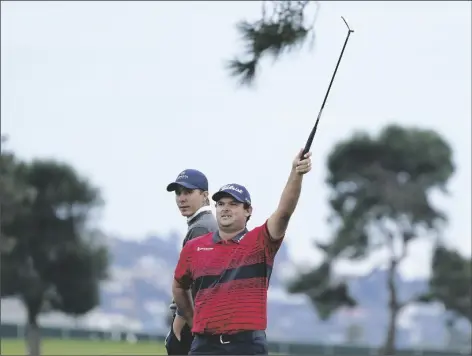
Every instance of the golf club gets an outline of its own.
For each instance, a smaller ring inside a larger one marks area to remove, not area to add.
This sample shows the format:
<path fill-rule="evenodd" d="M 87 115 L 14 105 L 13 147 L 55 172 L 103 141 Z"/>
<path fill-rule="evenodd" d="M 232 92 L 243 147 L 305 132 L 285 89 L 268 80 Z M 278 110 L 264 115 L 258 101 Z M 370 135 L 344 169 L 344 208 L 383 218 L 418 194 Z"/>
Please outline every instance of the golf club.
<path fill-rule="evenodd" d="M 314 126 L 309 136 L 302 154 L 302 157 L 310 150 L 314 137 L 315 136 L 320 119 L 323 110 L 329 94 L 332 85 L 339 66 L 341 60 L 349 38 L 354 31 L 349 26 L 344 18 L 345 17 L 341 17 L 348 29 L 348 33 L 343 47 L 339 58 L 337 63 L 333 74 L 327 91 L 322 104 L 317 118 Z"/>

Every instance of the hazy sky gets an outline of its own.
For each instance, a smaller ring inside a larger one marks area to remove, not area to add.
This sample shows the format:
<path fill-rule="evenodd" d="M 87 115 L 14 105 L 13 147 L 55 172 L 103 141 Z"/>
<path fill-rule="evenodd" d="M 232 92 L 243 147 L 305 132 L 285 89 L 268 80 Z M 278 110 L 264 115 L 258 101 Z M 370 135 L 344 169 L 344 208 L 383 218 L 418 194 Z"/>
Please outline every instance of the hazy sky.
<path fill-rule="evenodd" d="M 69 162 L 101 188 L 107 203 L 101 222 L 105 231 L 138 240 L 150 232 L 186 231 L 186 224 L 175 207 L 173 195 L 164 189 L 183 168 L 198 168 L 207 174 L 212 192 L 225 183 L 236 182 L 247 186 L 252 195 L 254 206 L 252 225 L 261 224 L 275 208 L 289 172 L 292 158 L 303 145 L 314 122 L 347 32 L 339 16 L 344 15 L 356 31 L 351 37 L 324 113 L 313 147 L 313 172 L 305 178 L 303 194 L 288 231 L 287 241 L 292 257 L 300 261 L 310 257 L 313 237 L 329 237 L 325 159 L 334 144 L 358 129 L 374 133 L 390 122 L 436 129 L 452 144 L 457 171 L 450 183 L 451 197 L 437 200 L 449 214 L 450 224 L 445 235 L 453 245 L 470 255 L 471 236 L 471 2 L 322 2 L 316 26 L 317 37 L 314 49 L 301 51 L 273 65 L 267 61 L 255 90 L 238 90 L 223 67 L 223 61 L 239 51 L 240 47 L 234 25 L 238 20 L 258 16 L 261 2 L 85 2 L 4 2 L 1 9 L 1 104 L 2 132 L 10 135 L 10 147 L 23 157 L 54 157 Z M 414 256 L 402 267 L 409 275 L 424 273 L 428 254 L 425 244 L 417 243 L 413 247 Z"/>

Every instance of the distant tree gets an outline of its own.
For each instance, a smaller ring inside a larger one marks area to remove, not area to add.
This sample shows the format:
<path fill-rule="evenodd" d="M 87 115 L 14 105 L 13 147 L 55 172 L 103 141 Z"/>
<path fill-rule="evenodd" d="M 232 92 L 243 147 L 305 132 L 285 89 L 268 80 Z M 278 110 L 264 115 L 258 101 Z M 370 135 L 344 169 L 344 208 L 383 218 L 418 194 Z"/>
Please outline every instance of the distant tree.
<path fill-rule="evenodd" d="M 318 316 L 322 320 L 326 320 L 331 316 L 333 312 L 343 307 L 353 307 L 357 305 L 356 300 L 350 296 L 346 282 L 341 280 L 335 280 L 332 276 L 332 265 L 330 261 L 326 260 L 317 268 L 299 275 L 297 278 L 289 283 L 288 288 L 289 292 L 294 294 L 303 293 L 308 296 L 317 311 Z"/>
<path fill-rule="evenodd" d="M 2 134 L 1 139 L 2 148 L 0 158 L 0 196 L 1 212 L 0 216 L 1 226 L 8 224 L 19 214 L 23 213 L 29 209 L 35 197 L 35 191 L 22 179 L 18 161 L 13 153 L 7 147 L 8 138 Z M 3 230 L 0 230 L 0 250 L 5 251 L 12 249 L 15 242 L 11 236 L 6 236 Z"/>
<path fill-rule="evenodd" d="M 281 55 L 291 51 L 300 49 L 305 42 L 309 39 L 314 40 L 314 32 L 313 28 L 318 13 L 319 1 L 288 1 L 262 1 L 262 11 L 261 18 L 256 21 L 240 21 L 237 25 L 237 30 L 241 36 L 244 43 L 244 59 L 236 58 L 228 62 L 228 66 L 231 76 L 238 78 L 241 85 L 251 85 L 254 81 L 257 75 L 261 59 L 267 56 L 271 56 L 276 61 Z M 309 16 L 308 11 L 311 3 L 315 6 L 314 16 Z"/>
<path fill-rule="evenodd" d="M 5 203 L 16 199 L 4 200 L 3 196 L 22 196 L 18 191 L 32 191 L 34 196 L 24 208 L 21 203 L 1 224 L 2 246 L 7 246 L 2 249 L 1 288 L 1 297 L 16 296 L 22 300 L 27 310 L 28 326 L 27 338 L 30 355 L 35 356 L 40 354 L 38 316 L 43 311 L 58 310 L 68 314 L 77 315 L 86 313 L 99 304 L 99 282 L 106 277 L 108 258 L 106 247 L 98 241 L 99 235 L 90 232 L 88 221 L 95 208 L 100 207 L 102 203 L 98 190 L 94 188 L 68 165 L 52 161 L 38 160 L 28 163 L 14 161 L 2 152 L 2 163 L 7 161 L 9 169 L 2 170 L 1 184 L 2 190 L 2 214 L 5 208 Z M 15 181 L 14 187 L 7 182 Z M 11 243 L 2 243 L 8 239 Z"/>
<path fill-rule="evenodd" d="M 0 158 L 0 238 L 1 266 L 1 290 L 2 296 L 14 294 L 17 290 L 19 281 L 17 277 L 18 269 L 19 265 L 14 263 L 14 254 L 12 254 L 18 240 L 14 235 L 6 234 L 4 227 L 12 223 L 17 216 L 28 212 L 35 197 L 35 190 L 24 181 L 20 171 L 20 164 L 12 151 L 8 150 L 7 145 L 8 138 L 2 135 L 1 139 L 2 147 Z"/>
<path fill-rule="evenodd" d="M 388 251 L 388 277 L 386 284 L 389 294 L 389 325 L 383 351 L 386 356 L 395 354 L 396 322 L 400 312 L 408 303 L 416 301 L 417 296 L 409 300 L 401 300 L 397 292 L 395 277 L 399 265 L 407 255 L 407 245 L 419 236 L 433 235 L 439 231 L 446 217 L 442 212 L 433 206 L 430 200 L 430 194 L 435 188 L 446 193 L 446 185 L 454 170 L 450 146 L 435 131 L 401 127 L 392 125 L 385 128 L 378 137 L 372 137 L 366 134 L 358 134 L 336 145 L 328 157 L 328 177 L 327 182 L 331 191 L 330 204 L 332 211 L 331 222 L 335 231 L 334 238 L 328 244 L 317 244 L 326 255 L 325 262 L 316 270 L 302 276 L 289 287 L 292 292 L 309 292 L 319 288 L 318 296 L 322 296 L 323 286 L 330 286 L 329 280 L 331 276 L 329 266 L 334 260 L 343 259 L 354 261 L 360 261 L 381 250 Z M 343 287 L 341 302 L 331 306 L 331 312 L 346 304 L 348 292 Z M 314 278 L 310 281 L 306 278 L 318 275 L 324 282 L 318 285 L 319 279 Z M 313 298 L 316 306 L 319 298 L 316 294 Z M 297 285 L 304 285 L 303 289 L 293 287 Z"/>
<path fill-rule="evenodd" d="M 472 273 L 471 258 L 462 257 L 458 252 L 439 244 L 435 249 L 432 262 L 432 274 L 429 283 L 429 293 L 422 295 L 419 299 L 419 301 L 428 303 L 433 302 L 439 302 L 443 304 L 448 314 L 448 328 L 453 328 L 455 323 L 459 319 L 464 319 L 472 324 Z"/>

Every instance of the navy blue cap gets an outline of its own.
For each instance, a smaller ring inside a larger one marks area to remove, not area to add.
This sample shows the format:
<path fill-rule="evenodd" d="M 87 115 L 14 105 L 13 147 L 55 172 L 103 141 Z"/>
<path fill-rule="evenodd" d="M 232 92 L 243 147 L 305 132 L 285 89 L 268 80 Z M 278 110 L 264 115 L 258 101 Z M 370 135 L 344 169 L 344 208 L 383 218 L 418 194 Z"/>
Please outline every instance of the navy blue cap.
<path fill-rule="evenodd" d="M 236 200 L 242 203 L 246 204 L 251 205 L 251 198 L 249 193 L 247 189 L 243 186 L 238 184 L 233 183 L 225 185 L 219 189 L 219 191 L 215 193 L 212 197 L 213 200 L 216 201 L 220 200 L 222 197 L 229 196 L 233 197 Z"/>
<path fill-rule="evenodd" d="M 167 187 L 167 191 L 171 192 L 176 190 L 180 186 L 190 189 L 200 189 L 204 191 L 208 191 L 208 181 L 205 175 L 201 172 L 197 170 L 193 169 L 188 169 L 183 171 L 179 174 L 174 182 L 170 183 Z"/>

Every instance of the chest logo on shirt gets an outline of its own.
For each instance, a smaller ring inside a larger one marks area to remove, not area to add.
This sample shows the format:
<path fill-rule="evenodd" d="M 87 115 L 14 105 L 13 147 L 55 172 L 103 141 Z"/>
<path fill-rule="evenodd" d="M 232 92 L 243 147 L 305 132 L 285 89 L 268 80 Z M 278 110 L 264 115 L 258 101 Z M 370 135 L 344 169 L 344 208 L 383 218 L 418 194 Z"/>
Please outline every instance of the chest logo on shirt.
<path fill-rule="evenodd" d="M 213 250 L 212 246 L 211 248 L 201 247 L 197 247 L 197 251 L 206 251 Z"/>

